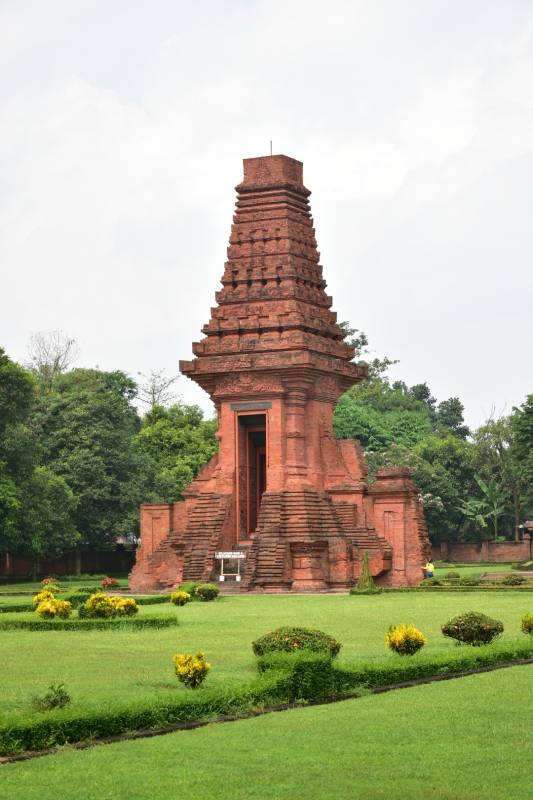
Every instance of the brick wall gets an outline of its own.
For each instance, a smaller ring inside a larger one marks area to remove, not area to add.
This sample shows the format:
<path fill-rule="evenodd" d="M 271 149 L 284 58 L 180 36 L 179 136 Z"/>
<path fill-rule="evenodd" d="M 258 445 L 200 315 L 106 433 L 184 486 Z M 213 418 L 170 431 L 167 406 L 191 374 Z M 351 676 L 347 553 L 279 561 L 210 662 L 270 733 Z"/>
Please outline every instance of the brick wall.
<path fill-rule="evenodd" d="M 528 538 L 518 542 L 497 542 L 489 541 L 478 543 L 457 543 L 449 544 L 445 542 L 432 547 L 433 558 L 439 560 L 447 560 L 451 562 L 516 562 L 530 559 L 533 551 L 533 545 Z"/>

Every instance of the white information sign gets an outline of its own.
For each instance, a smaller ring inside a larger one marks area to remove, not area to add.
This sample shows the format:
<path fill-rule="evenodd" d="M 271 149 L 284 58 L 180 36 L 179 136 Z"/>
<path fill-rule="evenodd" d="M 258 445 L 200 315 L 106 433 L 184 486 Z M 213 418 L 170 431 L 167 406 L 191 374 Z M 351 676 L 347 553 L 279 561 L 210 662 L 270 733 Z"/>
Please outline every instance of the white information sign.
<path fill-rule="evenodd" d="M 246 554 L 242 551 L 220 551 L 215 553 L 215 558 L 220 560 L 221 559 L 233 560 L 236 559 L 246 559 Z"/>

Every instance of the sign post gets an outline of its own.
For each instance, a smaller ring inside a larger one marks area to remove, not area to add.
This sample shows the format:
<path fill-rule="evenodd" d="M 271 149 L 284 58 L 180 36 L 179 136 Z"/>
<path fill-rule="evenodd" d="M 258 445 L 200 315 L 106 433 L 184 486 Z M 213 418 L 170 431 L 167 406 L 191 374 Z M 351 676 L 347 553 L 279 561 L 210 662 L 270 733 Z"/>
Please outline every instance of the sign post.
<path fill-rule="evenodd" d="M 227 577 L 235 577 L 236 582 L 241 582 L 240 562 L 246 558 L 246 554 L 242 551 L 220 551 L 215 553 L 215 559 L 220 561 L 221 565 L 219 577 L 219 582 L 224 582 Z M 231 563 L 226 572 L 225 570 L 225 561 L 228 562 L 236 562 L 236 572 L 234 565 L 232 570 Z"/>

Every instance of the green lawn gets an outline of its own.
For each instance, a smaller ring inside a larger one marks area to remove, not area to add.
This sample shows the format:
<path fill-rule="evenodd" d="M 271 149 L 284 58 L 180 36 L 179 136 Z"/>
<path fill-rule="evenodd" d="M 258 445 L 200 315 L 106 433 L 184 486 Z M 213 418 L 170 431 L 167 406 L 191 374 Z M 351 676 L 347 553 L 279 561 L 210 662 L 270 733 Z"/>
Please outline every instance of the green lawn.
<path fill-rule="evenodd" d="M 32 694 L 42 694 L 51 683 L 63 682 L 73 697 L 73 708 L 81 709 L 124 700 L 145 699 L 169 690 L 188 691 L 175 680 L 171 656 L 177 652 L 192 652 L 202 648 L 213 667 L 205 685 L 222 686 L 251 681 L 257 673 L 250 643 L 258 636 L 285 623 L 319 628 L 333 635 L 344 644 L 338 661 L 387 655 L 383 638 L 390 623 L 414 622 L 428 637 L 427 651 L 455 648 L 454 643 L 440 634 L 440 625 L 456 613 L 470 609 L 481 611 L 504 621 L 506 637 L 522 636 L 519 629 L 520 618 L 527 611 L 533 611 L 533 596 L 509 592 L 494 594 L 394 594 L 353 597 L 342 595 L 278 596 L 229 596 L 212 603 L 192 603 L 175 611 L 180 619 L 180 627 L 158 630 L 132 631 L 48 632 L 0 631 L 2 659 L 1 714 L 27 715 Z M 170 613 L 173 605 L 142 606 L 139 614 Z M 33 617 L 33 614 L 2 615 L 2 619 Z"/>
<path fill-rule="evenodd" d="M 466 576 L 479 575 L 487 573 L 511 573 L 515 572 L 511 568 L 511 563 L 475 564 L 477 563 L 467 564 L 446 564 L 442 562 L 435 562 L 435 577 L 442 578 L 449 572 L 457 572 L 461 577 Z"/>
<path fill-rule="evenodd" d="M 36 593 L 42 589 L 41 582 L 11 580 L 5 584 L 0 584 L 0 596 L 8 594 L 27 593 Z M 81 578 L 71 577 L 68 580 L 59 578 L 58 581 L 62 592 L 67 592 L 72 591 L 81 586 L 100 586 L 101 577 L 86 576 Z M 121 588 L 128 588 L 128 580 L 127 576 L 118 577 L 113 575 L 119 582 Z"/>
<path fill-rule="evenodd" d="M 362 800 L 486 800 L 529 800 L 533 757 L 528 709 L 533 688 L 533 667 L 520 667 L 323 706 L 302 709 L 131 742 L 99 746 L 86 751 L 65 750 L 60 754 L 0 768 L 3 795 L 11 800 L 120 800 L 167 800 L 181 797 L 244 800 Z"/>

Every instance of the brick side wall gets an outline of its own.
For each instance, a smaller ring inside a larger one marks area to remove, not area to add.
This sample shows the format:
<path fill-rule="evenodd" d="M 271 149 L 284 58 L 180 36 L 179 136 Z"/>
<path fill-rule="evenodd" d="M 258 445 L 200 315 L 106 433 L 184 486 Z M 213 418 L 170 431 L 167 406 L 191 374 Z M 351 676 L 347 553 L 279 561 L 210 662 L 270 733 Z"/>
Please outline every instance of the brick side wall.
<path fill-rule="evenodd" d="M 532 554 L 532 542 L 526 540 L 518 542 L 494 542 L 490 541 L 479 543 L 456 543 L 450 544 L 444 543 L 432 547 L 433 558 L 439 560 L 446 560 L 452 562 L 516 562 L 530 559 Z"/>

